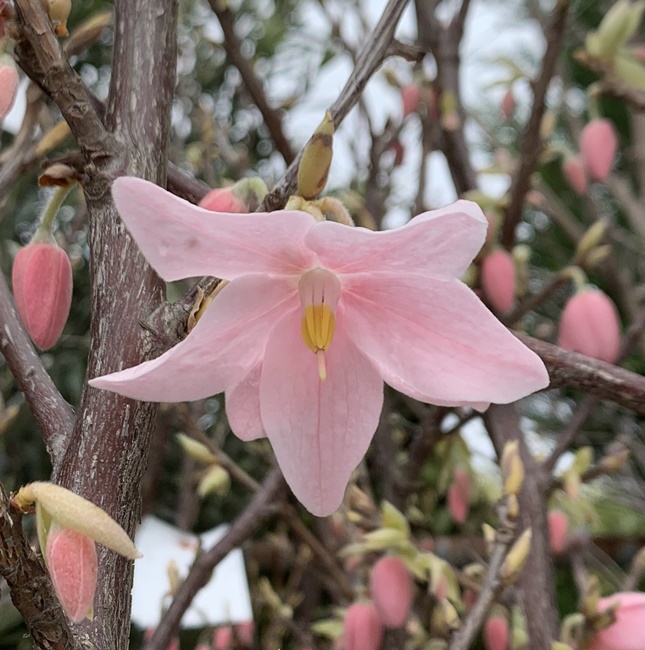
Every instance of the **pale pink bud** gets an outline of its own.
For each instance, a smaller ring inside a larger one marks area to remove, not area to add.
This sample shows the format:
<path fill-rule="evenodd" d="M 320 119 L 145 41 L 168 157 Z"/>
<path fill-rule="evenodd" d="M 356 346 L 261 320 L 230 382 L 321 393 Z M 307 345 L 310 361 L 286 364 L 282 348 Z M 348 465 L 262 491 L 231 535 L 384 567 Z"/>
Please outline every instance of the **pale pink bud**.
<path fill-rule="evenodd" d="M 603 292 L 597 289 L 584 289 L 571 297 L 565 306 L 561 316 L 558 339 L 558 345 L 564 349 L 579 352 L 587 356 L 611 363 L 615 361 L 618 355 L 620 343 L 620 325 L 619 316 L 613 301 Z"/>
<path fill-rule="evenodd" d="M 205 195 L 199 203 L 198 206 L 211 211 L 229 213 L 243 213 L 247 211 L 245 206 L 241 199 L 234 195 L 232 188 L 219 188 L 212 190 Z"/>
<path fill-rule="evenodd" d="M 550 548 L 553 553 L 560 554 L 566 548 L 568 535 L 569 521 L 567 516 L 563 511 L 553 510 L 548 515 L 548 521 Z"/>
<path fill-rule="evenodd" d="M 246 648 L 252 648 L 254 644 L 255 630 L 255 623 L 250 619 L 249 621 L 244 621 L 238 624 L 234 628 L 236 637 L 239 644 Z"/>
<path fill-rule="evenodd" d="M 488 301 L 495 311 L 502 313 L 507 312 L 513 305 L 515 299 L 516 279 L 515 263 L 512 256 L 509 252 L 500 249 L 493 252 L 484 258 L 481 265 L 481 284 Z"/>
<path fill-rule="evenodd" d="M 400 558 L 394 557 L 382 557 L 372 567 L 370 579 L 370 588 L 375 607 L 382 621 L 386 627 L 394 628 L 403 627 L 411 611 L 413 599 L 413 578 L 408 568 Z"/>
<path fill-rule="evenodd" d="M 394 161 L 393 163 L 395 167 L 399 166 L 403 163 L 405 156 L 405 151 L 401 141 L 397 139 L 392 143 L 391 148 L 394 152 Z"/>
<path fill-rule="evenodd" d="M 174 637 L 169 643 L 165 650 L 180 650 L 180 643 L 178 637 Z M 156 628 L 152 627 L 146 629 L 144 635 L 144 640 L 149 641 L 153 636 Z"/>
<path fill-rule="evenodd" d="M 229 626 L 225 626 L 215 629 L 213 636 L 213 646 L 214 650 L 231 650 L 234 646 L 233 629 Z"/>
<path fill-rule="evenodd" d="M 467 517 L 469 509 L 469 502 L 470 482 L 468 473 L 464 468 L 459 468 L 455 470 L 453 481 L 448 490 L 447 499 L 449 510 L 454 520 L 459 524 L 463 524 Z"/>
<path fill-rule="evenodd" d="M 4 119 L 11 109 L 15 100 L 19 81 L 19 75 L 15 66 L 7 57 L 0 62 L 0 122 Z M 0 17 L 0 22 L 3 20 Z"/>
<path fill-rule="evenodd" d="M 478 594 L 474 591 L 470 589 L 466 589 L 463 593 L 463 597 L 465 608 L 469 611 L 473 607 L 476 602 L 478 598 Z"/>
<path fill-rule="evenodd" d="M 78 622 L 84 619 L 91 610 L 97 581 L 97 558 L 95 542 L 83 534 L 64 528 L 52 528 L 48 536 L 46 546 L 46 561 L 53 585 L 61 605 L 67 616 L 74 622 Z"/>
<path fill-rule="evenodd" d="M 507 650 L 509 639 L 509 625 L 507 619 L 502 616 L 493 616 L 488 618 L 484 624 L 483 631 L 484 647 L 488 650 Z"/>
<path fill-rule="evenodd" d="M 586 170 L 592 179 L 602 182 L 607 179 L 617 150 L 617 139 L 611 122 L 605 119 L 595 119 L 588 123 L 583 129 L 580 136 L 580 151 Z"/>
<path fill-rule="evenodd" d="M 413 113 L 418 109 L 421 99 L 421 90 L 417 84 L 412 83 L 405 86 L 401 89 L 401 94 L 403 109 L 403 116 L 404 118 Z"/>
<path fill-rule="evenodd" d="M 383 625 L 378 613 L 374 605 L 365 603 L 355 603 L 348 608 L 345 616 L 343 640 L 346 650 L 379 650 L 383 636 Z"/>
<path fill-rule="evenodd" d="M 14 296 L 17 310 L 24 325 L 31 338 L 38 347 L 45 350 L 53 346 L 60 336 L 68 317 L 71 304 L 73 283 L 71 265 L 67 254 L 55 243 L 40 243 L 32 242 L 18 252 L 13 265 L 12 277 Z"/>
<path fill-rule="evenodd" d="M 515 111 L 516 105 L 516 101 L 512 89 L 509 88 L 506 92 L 502 100 L 501 105 L 501 110 L 503 118 L 507 120 L 512 116 Z"/>
<path fill-rule="evenodd" d="M 587 187 L 587 177 L 583 162 L 579 156 L 571 156 L 566 159 L 563 164 L 563 174 L 568 183 L 575 192 L 580 195 L 585 194 Z"/>
<path fill-rule="evenodd" d="M 600 599 L 598 609 L 604 611 L 613 605 L 619 604 L 615 613 L 616 619 L 613 624 L 597 633 L 592 640 L 590 650 L 643 650 L 645 646 L 645 627 L 642 623 L 645 619 L 645 593 L 637 592 L 620 592 L 608 597 Z"/>

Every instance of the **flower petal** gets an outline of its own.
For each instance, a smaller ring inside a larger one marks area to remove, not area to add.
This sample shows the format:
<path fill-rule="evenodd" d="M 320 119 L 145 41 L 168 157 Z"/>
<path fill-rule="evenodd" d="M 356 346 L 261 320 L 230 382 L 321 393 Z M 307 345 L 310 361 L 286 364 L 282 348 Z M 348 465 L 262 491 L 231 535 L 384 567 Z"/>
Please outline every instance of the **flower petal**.
<path fill-rule="evenodd" d="M 462 274 L 484 243 L 488 223 L 479 207 L 473 202 L 461 200 L 450 206 L 417 216 L 401 228 L 389 231 L 375 232 L 362 228 L 351 228 L 335 222 L 319 222 L 305 236 L 306 245 L 318 254 L 322 264 L 337 273 L 356 273 L 405 272 L 442 277 L 456 277 Z"/>
<path fill-rule="evenodd" d="M 221 392 L 241 379 L 263 354 L 267 338 L 274 324 L 288 307 L 292 309 L 299 303 L 295 288 L 290 280 L 268 276 L 250 275 L 232 281 L 220 292 L 191 332 L 184 340 L 159 357 L 129 369 L 93 379 L 89 382 L 92 387 L 106 389 L 131 398 L 148 401 L 177 401 L 201 399 Z"/>
<path fill-rule="evenodd" d="M 315 222 L 313 217 L 303 212 L 286 212 L 242 214 L 215 213 L 195 206 L 150 182 L 130 176 L 115 180 L 112 192 L 119 213 L 147 260 L 164 280 L 171 281 L 192 276 L 211 275 L 230 280 L 249 273 L 272 273 L 280 275 L 297 273 L 310 264 L 314 255 L 303 246 L 304 236 Z"/>
<path fill-rule="evenodd" d="M 301 339 L 299 310 L 277 323 L 268 340 L 260 384 L 260 397 L 262 421 L 284 475 L 294 494 L 311 513 L 325 517 L 340 506 L 351 474 L 366 452 L 377 426 L 383 400 L 383 382 L 369 360 L 354 346 L 341 325 L 341 312 L 333 341 L 325 354 L 327 377 L 325 381 L 320 380 L 315 356 Z"/>
<path fill-rule="evenodd" d="M 243 441 L 249 441 L 264 437 L 266 433 L 261 419 L 260 404 L 260 382 L 262 367 L 261 360 L 251 368 L 244 378 L 231 389 L 226 392 L 225 407 L 229 424 L 234 434 Z"/>
<path fill-rule="evenodd" d="M 346 310 L 345 326 L 355 344 L 368 356 L 381 372 L 385 381 L 398 390 L 427 402 L 445 404 L 469 404 L 477 408 L 484 402 L 509 403 L 547 386 L 549 381 L 547 372 L 540 358 L 526 347 L 501 324 L 466 285 L 457 280 L 436 280 L 414 275 L 392 275 L 375 277 L 357 276 L 345 281 L 341 298 Z"/>

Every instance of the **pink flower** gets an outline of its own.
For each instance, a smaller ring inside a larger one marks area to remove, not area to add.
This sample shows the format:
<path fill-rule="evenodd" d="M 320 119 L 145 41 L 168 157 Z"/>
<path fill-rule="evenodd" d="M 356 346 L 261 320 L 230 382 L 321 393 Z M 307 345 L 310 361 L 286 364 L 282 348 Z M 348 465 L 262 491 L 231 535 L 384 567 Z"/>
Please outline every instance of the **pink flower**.
<path fill-rule="evenodd" d="M 614 129 L 611 122 L 605 119 L 595 119 L 588 123 L 583 129 L 580 136 L 580 149 L 583 162 L 591 178 L 597 181 L 603 182 L 608 178 L 617 148 L 617 141 Z"/>
<path fill-rule="evenodd" d="M 52 238 L 52 243 L 40 243 L 34 241 L 19 251 L 14 261 L 12 272 L 12 281 L 16 308 L 25 327 L 31 338 L 38 347 L 44 350 L 51 348 L 59 339 L 68 317 L 71 305 L 73 285 L 72 270 L 68 256 L 56 243 Z"/>
<path fill-rule="evenodd" d="M 46 544 L 46 556 L 47 566 L 55 590 L 61 605 L 67 616 L 74 622 L 81 622 L 92 609 L 97 580 L 97 556 L 95 542 L 87 536 L 75 531 L 65 528 L 54 528 L 49 533 Z"/>
<path fill-rule="evenodd" d="M 470 481 L 467 469 L 459 468 L 455 470 L 453 481 L 448 490 L 447 495 L 448 509 L 456 523 L 463 524 L 467 517 L 469 509 L 470 487 Z"/>
<path fill-rule="evenodd" d="M 552 552 L 558 554 L 563 552 L 566 547 L 568 534 L 569 520 L 567 516 L 563 511 L 555 510 L 548 513 L 548 521 L 550 548 Z"/>
<path fill-rule="evenodd" d="M 512 307 L 515 300 L 516 280 L 515 264 L 512 255 L 505 250 L 499 249 L 485 257 L 481 265 L 481 283 L 486 297 L 493 308 L 500 313 L 507 312 Z"/>
<path fill-rule="evenodd" d="M 565 178 L 571 187 L 577 194 L 581 195 L 585 193 L 587 188 L 587 178 L 584 164 L 579 156 L 570 156 L 563 162 L 563 173 Z"/>
<path fill-rule="evenodd" d="M 19 81 L 19 74 L 13 63 L 7 56 L 0 61 L 0 122 L 4 119 L 11 109 L 15 100 Z M 0 22 L 3 20 L 0 17 Z"/>
<path fill-rule="evenodd" d="M 351 474 L 365 453 L 378 423 L 383 397 L 383 381 L 412 397 L 441 405 L 469 405 L 484 409 L 490 402 L 509 403 L 548 385 L 548 375 L 540 359 L 506 330 L 459 279 L 486 237 L 486 221 L 477 205 L 466 201 L 417 217 L 396 231 L 376 232 L 332 222 L 318 222 L 308 213 L 293 211 L 231 215 L 204 211 L 150 183 L 131 177 L 116 180 L 113 192 L 118 211 L 149 262 L 166 281 L 209 274 L 229 281 L 185 340 L 155 360 L 91 381 L 91 385 L 141 400 L 156 401 L 195 400 L 226 391 L 226 411 L 233 431 L 244 441 L 268 436 L 287 482 L 301 502 L 315 515 L 328 515 L 340 505 Z"/>
<path fill-rule="evenodd" d="M 379 650 L 383 636 L 383 625 L 378 613 L 374 605 L 366 603 L 355 603 L 349 607 L 345 615 L 343 641 L 346 650 Z"/>
<path fill-rule="evenodd" d="M 414 83 L 412 83 L 402 87 L 401 94 L 403 109 L 403 117 L 406 117 L 414 112 L 418 109 L 421 99 L 421 91 L 418 85 Z"/>
<path fill-rule="evenodd" d="M 616 620 L 613 624 L 597 633 L 592 640 L 590 650 L 642 650 L 645 646 L 645 626 L 643 622 L 645 618 L 645 593 L 637 592 L 620 592 L 599 600 L 599 610 L 604 611 L 614 605 L 618 605 L 616 611 Z"/>
<path fill-rule="evenodd" d="M 620 343 L 620 322 L 618 313 L 612 300 L 602 291 L 590 288 L 580 291 L 569 299 L 561 315 L 558 338 L 558 345 L 565 349 L 579 352 L 587 356 L 611 363 L 615 361 L 618 355 Z"/>
<path fill-rule="evenodd" d="M 216 628 L 213 634 L 213 646 L 214 650 L 231 650 L 234 646 L 234 642 L 233 631 L 230 625 Z"/>
<path fill-rule="evenodd" d="M 411 611 L 413 598 L 413 581 L 411 573 L 403 561 L 396 557 L 383 557 L 376 562 L 372 568 L 370 578 L 370 588 L 375 606 L 383 623 L 387 627 L 394 628 L 403 627 Z"/>
<path fill-rule="evenodd" d="M 483 628 L 484 647 L 488 650 L 507 650 L 509 639 L 509 624 L 506 618 L 500 615 L 496 615 L 488 618 L 485 622 Z"/>
<path fill-rule="evenodd" d="M 501 110 L 503 118 L 507 120 L 512 116 L 515 111 L 516 105 L 516 101 L 512 89 L 509 88 L 506 92 L 502 100 L 501 105 Z"/>

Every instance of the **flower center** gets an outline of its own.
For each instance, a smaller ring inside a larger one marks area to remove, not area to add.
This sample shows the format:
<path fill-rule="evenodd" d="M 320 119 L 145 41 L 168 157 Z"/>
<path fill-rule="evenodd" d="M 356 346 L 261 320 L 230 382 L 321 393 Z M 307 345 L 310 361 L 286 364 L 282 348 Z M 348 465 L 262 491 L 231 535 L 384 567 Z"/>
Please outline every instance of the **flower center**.
<path fill-rule="evenodd" d="M 320 379 L 325 381 L 326 375 L 325 352 L 331 344 L 334 335 L 336 323 L 335 314 L 340 294 L 341 285 L 339 279 L 331 272 L 321 268 L 317 268 L 304 273 L 299 280 L 298 287 L 303 310 L 301 333 L 304 342 L 307 346 L 316 355 Z"/>

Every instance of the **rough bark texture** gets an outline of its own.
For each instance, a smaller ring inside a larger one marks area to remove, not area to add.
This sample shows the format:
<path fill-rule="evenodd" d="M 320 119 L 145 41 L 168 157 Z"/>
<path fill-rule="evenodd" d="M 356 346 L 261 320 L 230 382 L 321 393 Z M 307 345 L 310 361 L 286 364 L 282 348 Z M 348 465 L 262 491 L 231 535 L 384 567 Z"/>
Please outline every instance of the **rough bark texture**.
<path fill-rule="evenodd" d="M 114 59 L 106 126 L 116 136 L 118 152 L 95 161 L 85 188 L 90 218 L 92 305 L 91 346 L 88 367 L 88 378 L 137 364 L 149 357 L 152 347 L 139 323 L 163 301 L 163 284 L 146 263 L 118 217 L 109 193 L 111 182 L 120 175 L 135 175 L 165 186 L 170 107 L 175 83 L 177 0 L 120 0 L 116 4 Z M 150 438 L 154 430 L 157 406 L 126 399 L 114 394 L 85 387 L 73 436 L 63 459 L 56 467 L 55 480 L 101 506 L 132 535 L 140 517 L 142 479 L 147 460 Z M 132 563 L 104 549 L 99 554 L 99 581 L 94 605 L 95 619 L 78 625 L 101 648 L 123 650 L 128 647 Z"/>

